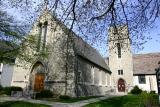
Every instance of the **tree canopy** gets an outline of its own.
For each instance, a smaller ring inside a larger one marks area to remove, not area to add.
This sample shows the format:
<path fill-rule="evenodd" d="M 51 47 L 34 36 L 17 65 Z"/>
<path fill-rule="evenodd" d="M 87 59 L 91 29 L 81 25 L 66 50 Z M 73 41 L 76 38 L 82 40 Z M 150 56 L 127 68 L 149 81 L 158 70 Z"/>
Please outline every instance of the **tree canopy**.
<path fill-rule="evenodd" d="M 11 7 L 21 11 L 23 15 L 25 12 L 28 16 L 29 22 L 33 22 L 38 15 L 40 15 L 41 11 L 45 8 L 49 9 L 49 10 L 69 28 L 75 32 L 88 42 L 95 45 L 96 44 L 106 44 L 107 46 L 107 32 L 110 26 L 114 27 L 115 29 L 115 33 L 119 33 L 117 30 L 117 26 L 126 25 L 128 26 L 128 33 L 131 35 L 128 37 L 131 41 L 131 43 L 135 48 L 140 49 L 142 49 L 144 43 L 146 43 L 146 42 L 153 37 L 151 37 L 144 35 L 143 36 L 143 32 L 147 30 L 149 28 L 154 26 L 154 22 L 159 19 L 159 4 L 160 6 L 159 0 L 125 0 L 80 0 L 82 1 L 76 0 L 39 0 L 41 1 L 35 0 L 7 0 L 5 3 L 6 3 Z M 4 5 L 4 2 L 0 4 Z"/>

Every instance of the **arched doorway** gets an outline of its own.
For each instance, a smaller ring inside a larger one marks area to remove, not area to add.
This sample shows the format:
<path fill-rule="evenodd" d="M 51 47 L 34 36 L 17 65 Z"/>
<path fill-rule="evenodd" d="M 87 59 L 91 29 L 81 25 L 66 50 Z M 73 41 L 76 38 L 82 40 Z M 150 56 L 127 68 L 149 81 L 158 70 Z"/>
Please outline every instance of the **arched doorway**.
<path fill-rule="evenodd" d="M 35 63 L 32 69 L 30 77 L 30 83 L 31 89 L 35 92 L 39 92 L 43 90 L 44 90 L 44 84 L 45 76 L 44 69 L 45 71 L 44 67 L 41 62 L 36 62 L 38 63 Z"/>
<path fill-rule="evenodd" d="M 123 79 L 119 79 L 118 82 L 118 92 L 125 92 L 125 81 Z"/>

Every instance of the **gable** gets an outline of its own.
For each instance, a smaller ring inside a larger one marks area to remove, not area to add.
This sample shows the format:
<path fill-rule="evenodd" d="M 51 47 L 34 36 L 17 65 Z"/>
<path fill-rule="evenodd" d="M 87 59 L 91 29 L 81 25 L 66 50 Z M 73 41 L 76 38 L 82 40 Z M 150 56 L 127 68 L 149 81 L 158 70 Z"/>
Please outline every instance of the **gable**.
<path fill-rule="evenodd" d="M 81 56 L 85 58 L 91 62 L 111 73 L 109 68 L 107 64 L 106 64 L 104 59 L 97 50 L 92 47 L 81 38 L 78 36 L 72 31 L 71 30 L 70 35 L 73 39 L 74 50 L 76 54 Z M 66 27 L 68 26 L 66 26 L 58 19 L 51 13 L 47 11 L 48 16 L 49 20 L 55 21 L 56 26 L 58 25 L 63 31 L 66 35 L 67 35 L 67 34 L 70 30 L 70 29 Z M 40 16 L 39 20 L 42 20 L 43 22 L 43 18 L 45 20 L 43 17 L 44 15 L 47 16 L 44 13 Z"/>

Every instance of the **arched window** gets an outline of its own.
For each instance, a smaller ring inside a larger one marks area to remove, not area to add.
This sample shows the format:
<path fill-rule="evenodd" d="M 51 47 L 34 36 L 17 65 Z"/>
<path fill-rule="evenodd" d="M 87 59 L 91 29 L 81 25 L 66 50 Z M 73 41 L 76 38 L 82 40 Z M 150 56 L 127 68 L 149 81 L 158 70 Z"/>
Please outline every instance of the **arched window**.
<path fill-rule="evenodd" d="M 43 52 L 46 46 L 46 42 L 47 28 L 48 22 L 46 21 L 43 23 L 45 24 L 39 23 L 38 26 L 39 31 L 38 36 L 39 34 L 38 38 L 37 51 L 38 53 L 41 49 Z"/>
<path fill-rule="evenodd" d="M 118 54 L 118 58 L 121 58 L 121 47 L 120 43 L 117 43 L 117 48 Z"/>
<path fill-rule="evenodd" d="M 48 21 L 45 21 L 44 24 L 44 30 L 43 41 L 42 50 L 44 50 L 46 46 L 46 41 L 47 29 Z"/>
<path fill-rule="evenodd" d="M 41 51 L 40 50 L 41 42 L 42 28 L 42 23 L 38 23 L 38 31 L 39 29 L 38 35 L 38 39 L 37 48 L 37 52 Z"/>

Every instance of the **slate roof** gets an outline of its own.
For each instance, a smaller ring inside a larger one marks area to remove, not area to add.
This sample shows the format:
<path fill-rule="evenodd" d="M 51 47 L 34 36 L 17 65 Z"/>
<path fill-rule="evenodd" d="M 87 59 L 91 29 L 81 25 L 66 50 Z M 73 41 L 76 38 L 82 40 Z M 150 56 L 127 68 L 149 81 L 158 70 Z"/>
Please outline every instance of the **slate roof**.
<path fill-rule="evenodd" d="M 109 72 L 110 74 L 111 72 L 108 66 L 105 61 L 105 60 L 100 54 L 97 50 L 92 47 L 80 37 L 76 35 L 72 30 L 71 32 L 72 37 L 73 35 L 73 41 L 75 45 L 75 49 L 76 53 L 77 54 L 93 63 Z M 67 26 L 62 23 L 59 19 L 54 16 L 54 14 L 53 14 L 47 10 L 45 11 L 47 12 L 51 15 L 52 15 L 54 20 L 56 20 L 56 23 L 60 25 L 64 30 L 65 28 L 65 31 L 63 32 L 69 31 L 69 27 L 68 29 Z"/>
<path fill-rule="evenodd" d="M 158 63 L 160 60 L 160 53 L 149 53 L 147 54 L 134 54 L 133 57 L 133 73 L 134 75 L 143 74 L 154 74 L 156 73 L 155 69 L 158 68 Z"/>
<path fill-rule="evenodd" d="M 75 42 L 75 46 L 77 54 L 83 57 L 97 65 L 111 73 L 111 72 L 108 66 L 105 61 L 105 60 L 100 54 L 97 50 L 92 47 L 81 38 L 76 36 L 74 42 Z"/>

